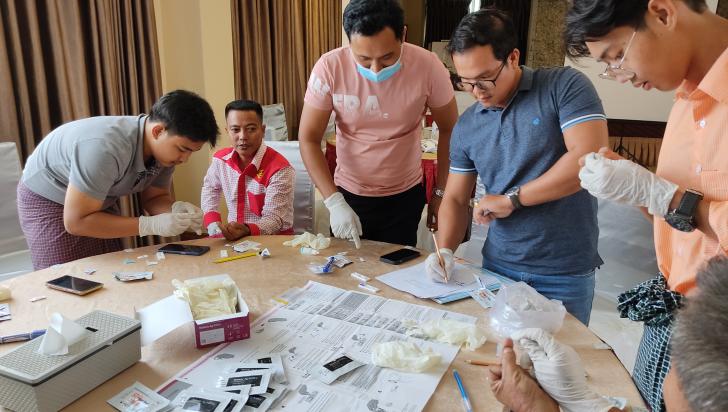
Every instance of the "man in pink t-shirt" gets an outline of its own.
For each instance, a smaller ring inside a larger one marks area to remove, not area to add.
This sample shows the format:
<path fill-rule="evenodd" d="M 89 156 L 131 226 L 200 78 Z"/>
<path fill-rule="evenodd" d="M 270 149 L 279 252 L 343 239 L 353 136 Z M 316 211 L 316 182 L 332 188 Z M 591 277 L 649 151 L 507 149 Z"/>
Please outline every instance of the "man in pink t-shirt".
<path fill-rule="evenodd" d="M 403 12 L 397 0 L 351 0 L 344 11 L 343 25 L 351 45 L 333 50 L 321 56 L 313 69 L 308 84 L 299 132 L 301 154 L 312 179 L 324 197 L 330 216 L 331 231 L 336 237 L 353 239 L 357 245 L 360 238 L 415 246 L 417 228 L 425 202 L 422 180 L 420 139 L 422 114 L 429 108 L 439 129 L 437 186 L 428 211 L 428 225 L 436 214 L 446 181 L 449 164 L 449 143 L 451 131 L 457 119 L 457 109 L 448 71 L 435 54 L 417 46 L 402 42 L 405 33 Z M 332 179 L 320 146 L 332 110 L 335 114 L 337 130 L 337 168 Z"/>

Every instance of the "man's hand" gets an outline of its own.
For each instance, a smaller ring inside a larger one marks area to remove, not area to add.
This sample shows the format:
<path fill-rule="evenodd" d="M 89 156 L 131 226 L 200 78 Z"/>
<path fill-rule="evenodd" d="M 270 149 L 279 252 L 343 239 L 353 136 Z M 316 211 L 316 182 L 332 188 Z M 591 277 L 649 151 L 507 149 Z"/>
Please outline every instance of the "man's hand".
<path fill-rule="evenodd" d="M 220 229 L 224 237 L 228 240 L 232 241 L 237 240 L 243 237 L 250 235 L 250 230 L 247 225 L 236 222 L 230 222 L 226 224 L 220 224 Z"/>
<path fill-rule="evenodd" d="M 564 412 L 579 412 L 583 411 L 598 412 L 608 412 L 612 407 L 611 403 L 590 389 L 586 381 L 585 372 L 578 354 L 570 346 L 562 344 L 554 339 L 552 335 L 542 329 L 534 328 L 518 330 L 511 338 L 527 351 L 532 361 L 538 383 L 552 398 L 556 400 Z"/>
<path fill-rule="evenodd" d="M 595 197 L 631 205 L 645 207 L 651 215 L 663 217 L 667 214 L 670 204 L 679 186 L 664 179 L 635 163 L 625 159 L 615 160 L 608 151 L 603 154 L 591 153 L 585 156 L 583 160 L 584 164 L 579 173 L 582 187 Z"/>
<path fill-rule="evenodd" d="M 452 249 L 440 248 L 439 251 L 443 259 L 444 267 L 440 263 L 437 253 L 431 253 L 427 258 L 425 262 L 425 270 L 428 275 L 434 282 L 447 283 L 446 274 L 449 278 L 453 275 L 454 269 L 454 257 Z"/>
<path fill-rule="evenodd" d="M 526 371 L 516 364 L 516 358 L 513 348 L 513 342 L 507 338 L 501 357 L 501 365 L 489 367 L 489 376 L 490 386 L 496 399 L 514 412 L 528 411 L 537 412 L 559 411 L 559 406 L 553 399 L 549 397 L 533 378 Z"/>
<path fill-rule="evenodd" d="M 429 229 L 437 230 L 438 226 L 437 218 L 440 205 L 442 200 L 440 197 L 433 194 L 430 199 L 428 206 L 426 222 Z"/>
<path fill-rule="evenodd" d="M 504 195 L 484 195 L 475 205 L 473 212 L 473 220 L 478 224 L 485 225 L 496 219 L 508 217 L 513 212 L 514 207 L 511 201 Z"/>

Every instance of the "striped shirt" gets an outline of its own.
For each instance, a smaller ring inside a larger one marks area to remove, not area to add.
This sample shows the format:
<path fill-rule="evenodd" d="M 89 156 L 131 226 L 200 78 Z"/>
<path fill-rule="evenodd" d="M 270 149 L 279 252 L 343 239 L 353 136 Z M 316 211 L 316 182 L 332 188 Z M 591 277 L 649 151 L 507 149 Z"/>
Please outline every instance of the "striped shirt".
<path fill-rule="evenodd" d="M 701 266 L 713 256 L 726 254 L 728 247 L 728 86 L 728 49 L 725 50 L 698 85 L 685 81 L 677 91 L 676 99 L 670 114 L 659 157 L 657 171 L 658 175 L 685 188 L 696 190 L 704 194 L 704 202 L 709 202 L 709 224 L 718 236 L 716 240 L 698 230 L 688 233 L 673 229 L 662 218 L 654 217 L 654 238 L 659 269 L 667 279 L 670 289 L 686 294 L 695 287 L 696 275 Z"/>
<path fill-rule="evenodd" d="M 219 211 L 220 195 L 224 194 L 228 211 L 228 221 L 244 223 L 249 227 L 252 235 L 293 234 L 293 204 L 295 180 L 295 171 L 285 158 L 276 151 L 262 143 L 251 163 L 241 170 L 239 156 L 232 147 L 222 149 L 214 154 L 203 184 L 201 195 L 201 204 L 204 215 L 204 225 L 222 221 Z"/>

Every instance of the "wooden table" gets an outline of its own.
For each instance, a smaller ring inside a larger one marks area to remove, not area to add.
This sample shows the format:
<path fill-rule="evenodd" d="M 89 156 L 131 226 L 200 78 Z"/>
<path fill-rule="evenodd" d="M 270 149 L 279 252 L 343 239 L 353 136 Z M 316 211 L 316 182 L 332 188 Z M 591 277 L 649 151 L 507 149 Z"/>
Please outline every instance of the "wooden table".
<path fill-rule="evenodd" d="M 251 311 L 251 321 L 272 308 L 271 298 L 293 287 L 302 287 L 310 280 L 326 283 L 340 288 L 356 290 L 356 281 L 348 275 L 354 270 L 371 277 L 392 271 L 394 266 L 378 262 L 379 255 L 398 249 L 396 245 L 363 240 L 362 249 L 356 250 L 350 242 L 332 239 L 332 246 L 323 252 L 324 256 L 345 250 L 354 263 L 327 276 L 313 275 L 306 266 L 316 257 L 299 255 L 299 250 L 281 245 L 291 236 L 263 236 L 249 238 L 261 243 L 271 251 L 273 257 L 263 260 L 255 258 L 238 260 L 219 264 L 212 263 L 226 243 L 225 239 L 205 239 L 185 242 L 212 246 L 211 252 L 199 257 L 169 255 L 156 266 L 147 267 L 144 259 L 137 259 L 142 254 L 155 261 L 156 246 L 136 249 L 131 252 L 120 252 L 83 259 L 21 276 L 1 283 L 11 288 L 13 296 L 11 301 L 12 320 L 0 323 L 0 335 L 19 333 L 47 327 L 49 314 L 57 311 L 74 320 L 96 308 L 133 318 L 134 310 L 170 295 L 173 290 L 171 280 L 227 273 L 236 281 Z M 143 348 L 141 361 L 98 387 L 67 407 L 68 411 L 90 411 L 113 410 L 106 401 L 137 380 L 151 388 L 155 388 L 208 351 L 195 348 L 192 323 L 177 329 L 150 345 Z M 642 401 L 629 375 L 611 350 L 596 350 L 593 345 L 601 341 L 573 317 L 568 315 L 557 338 L 574 347 L 584 362 L 591 386 L 602 394 L 627 398 L 631 405 L 643 406 Z M 496 342 L 490 340 L 475 353 L 462 349 L 450 367 L 458 369 L 464 381 L 476 411 L 501 411 L 502 407 L 493 397 L 486 379 L 486 368 L 465 363 L 465 359 L 494 358 Z M 428 300 L 422 300 L 390 288 L 374 279 L 370 283 L 381 289 L 379 296 L 476 316 L 480 326 L 487 329 L 487 312 L 471 299 L 455 302 L 442 306 Z M 102 282 L 105 288 L 83 297 L 53 290 L 44 286 L 46 281 L 67 274 Z M 460 397 L 450 369 L 427 405 L 427 411 L 447 411 L 459 408 Z M 111 271 L 127 271 L 154 270 L 154 280 L 135 283 L 121 283 L 112 278 Z M 9 350 L 19 344 L 0 344 L 0 354 Z M 47 299 L 31 303 L 29 299 L 43 294 Z M 98 271 L 93 276 L 82 273 L 89 267 Z M 135 259 L 135 264 L 124 264 L 124 259 Z"/>

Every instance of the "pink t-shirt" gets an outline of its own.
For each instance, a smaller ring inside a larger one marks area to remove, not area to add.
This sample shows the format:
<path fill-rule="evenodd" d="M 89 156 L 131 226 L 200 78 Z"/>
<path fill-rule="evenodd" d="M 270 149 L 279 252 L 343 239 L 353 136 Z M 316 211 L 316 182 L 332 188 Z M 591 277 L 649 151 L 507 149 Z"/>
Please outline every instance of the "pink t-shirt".
<path fill-rule="evenodd" d="M 358 73 L 356 63 L 349 47 L 339 48 L 323 54 L 312 70 L 305 97 L 305 103 L 319 110 L 331 110 L 335 111 L 337 163 L 334 179 L 336 184 L 353 193 L 364 196 L 387 196 L 403 192 L 421 181 L 421 120 L 426 107 L 439 108 L 450 102 L 454 94 L 448 71 L 435 54 L 419 47 L 404 42 L 400 70 L 388 79 L 379 83 L 369 81 Z"/>

